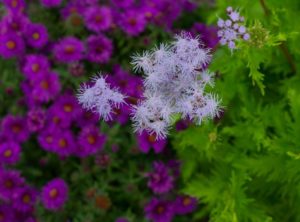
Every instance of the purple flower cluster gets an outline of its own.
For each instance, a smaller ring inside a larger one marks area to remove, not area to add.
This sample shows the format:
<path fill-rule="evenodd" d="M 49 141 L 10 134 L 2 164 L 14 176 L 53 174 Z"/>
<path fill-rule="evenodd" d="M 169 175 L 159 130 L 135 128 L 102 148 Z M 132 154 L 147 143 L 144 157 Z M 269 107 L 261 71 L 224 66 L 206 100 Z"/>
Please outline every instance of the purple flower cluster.
<path fill-rule="evenodd" d="M 221 45 L 225 45 L 227 44 L 230 50 L 231 49 L 232 50 L 236 48 L 236 46 L 235 41 L 241 38 L 241 39 L 245 40 L 249 40 L 250 36 L 247 32 L 246 28 L 243 24 L 244 20 L 244 16 L 240 16 L 239 11 L 233 10 L 233 8 L 229 6 L 226 11 L 229 18 L 230 19 L 224 20 L 220 18 L 219 17 L 218 24 L 217 22 L 219 28 L 218 35 L 220 39 L 220 43 Z"/>

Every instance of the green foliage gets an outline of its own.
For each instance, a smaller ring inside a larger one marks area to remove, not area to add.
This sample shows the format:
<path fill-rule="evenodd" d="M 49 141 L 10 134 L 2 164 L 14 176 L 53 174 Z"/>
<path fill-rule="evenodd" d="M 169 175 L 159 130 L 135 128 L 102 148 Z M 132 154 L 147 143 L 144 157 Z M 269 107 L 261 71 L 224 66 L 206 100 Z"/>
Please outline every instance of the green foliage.
<path fill-rule="evenodd" d="M 196 218 L 207 218 L 211 221 L 222 222 L 265 222 L 269 221 L 292 222 L 300 221 L 298 210 L 300 206 L 300 83 L 299 63 L 300 55 L 298 46 L 300 41 L 299 28 L 295 18 L 300 8 L 299 1 L 295 0 L 286 1 L 274 0 L 270 1 L 233 1 L 232 6 L 241 8 L 241 14 L 246 16 L 251 38 L 250 42 L 239 42 L 238 49 L 232 52 L 222 46 L 214 54 L 213 61 L 209 68 L 217 73 L 216 88 L 223 101 L 224 113 L 220 121 L 205 124 L 199 127 L 190 127 L 186 131 L 174 134 L 173 144 L 179 156 L 183 160 L 184 192 L 196 196 L 203 205 Z M 228 1 L 217 0 L 216 14 L 222 16 L 223 12 L 228 5 Z M 215 22 L 214 13 L 210 13 L 209 21 Z"/>

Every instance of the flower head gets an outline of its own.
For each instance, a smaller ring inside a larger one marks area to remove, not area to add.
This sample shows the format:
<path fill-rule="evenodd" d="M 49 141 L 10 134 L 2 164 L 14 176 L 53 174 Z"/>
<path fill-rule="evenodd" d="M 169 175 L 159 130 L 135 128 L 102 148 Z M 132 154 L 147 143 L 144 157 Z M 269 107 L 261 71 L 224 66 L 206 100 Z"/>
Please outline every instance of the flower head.
<path fill-rule="evenodd" d="M 10 141 L 10 142 L 1 143 L 0 146 L 0 159 L 1 163 L 8 164 L 14 164 L 18 162 L 20 158 L 20 155 L 21 149 L 20 145 L 14 142 Z"/>
<path fill-rule="evenodd" d="M 145 209 L 146 216 L 147 218 L 156 222 L 171 222 L 174 215 L 173 209 L 171 203 L 163 200 L 160 200 L 156 198 L 152 198 L 150 202 L 146 205 L 144 211 Z"/>
<path fill-rule="evenodd" d="M 159 153 L 163 151 L 166 145 L 167 141 L 166 139 L 161 139 L 157 140 L 155 134 L 150 134 L 146 132 L 142 132 L 142 133 L 137 135 L 137 139 L 139 147 L 142 152 L 147 153 L 149 152 L 150 148 L 153 148 L 155 152 L 155 153 Z"/>
<path fill-rule="evenodd" d="M 0 35 L 0 43 L 1 41 L 0 48 L 0 55 L 4 58 L 9 58 L 16 57 L 22 55 L 25 49 L 25 47 L 23 39 L 18 35 L 14 33 L 5 33 L 7 34 Z"/>
<path fill-rule="evenodd" d="M 36 132 L 41 130 L 45 126 L 46 116 L 44 110 L 37 108 L 36 108 L 29 111 L 28 110 L 27 117 L 27 125 L 30 132 Z"/>
<path fill-rule="evenodd" d="M 46 56 L 37 54 L 30 54 L 25 57 L 25 62 L 22 70 L 25 76 L 30 80 L 32 80 L 42 75 L 50 70 L 50 65 L 48 60 Z"/>
<path fill-rule="evenodd" d="M 65 203 L 68 197 L 68 186 L 64 180 L 59 178 L 57 178 L 52 180 L 45 185 L 42 190 L 41 197 L 42 202 L 45 208 L 51 210 L 57 210 L 61 208 Z"/>
<path fill-rule="evenodd" d="M 27 140 L 29 136 L 29 132 L 27 128 L 26 121 L 26 119 L 22 117 L 18 116 L 7 115 L 7 116 L 3 118 L 1 125 L 2 130 L 3 134 L 4 135 L 9 139 L 18 142 L 23 142 Z"/>
<path fill-rule="evenodd" d="M 74 37 L 65 37 L 65 38 L 61 40 L 54 46 L 54 50 L 53 52 L 57 60 L 68 63 L 69 62 L 73 62 L 81 60 L 83 58 L 84 46 L 82 42 L 78 39 Z"/>
<path fill-rule="evenodd" d="M 126 10 L 121 16 L 120 21 L 120 25 L 124 32 L 131 36 L 136 36 L 142 32 L 143 32 L 146 26 L 146 20 L 143 14 L 135 10 Z"/>
<path fill-rule="evenodd" d="M 93 35 L 93 36 L 88 37 L 87 42 L 87 59 L 92 62 L 100 63 L 104 63 L 108 62 L 111 57 L 113 49 L 113 45 L 111 40 L 104 36 L 105 35 L 98 34 L 97 36 Z"/>
<path fill-rule="evenodd" d="M 7 204 L 0 203 L 0 221 L 3 222 L 10 222 L 15 221 L 14 218 L 14 212 L 11 206 L 9 205 L 5 205 Z"/>
<path fill-rule="evenodd" d="M 12 203 L 14 208 L 18 210 L 19 211 L 24 212 L 24 213 L 32 211 L 34 207 L 35 203 L 37 199 L 37 194 L 36 190 L 30 187 L 24 187 L 17 189 L 15 193 L 13 195 L 13 201 Z"/>
<path fill-rule="evenodd" d="M 175 211 L 175 213 L 181 215 L 193 212 L 196 208 L 198 203 L 196 198 L 195 198 L 188 196 L 180 196 L 176 198 L 175 203 L 175 207 L 174 205 Z"/>
<path fill-rule="evenodd" d="M 25 10 L 26 3 L 25 5 L 25 0 L 4 0 L 3 2 L 7 8 L 11 10 L 12 12 L 17 13 L 23 12 L 24 8 Z"/>
<path fill-rule="evenodd" d="M 48 41 L 48 34 L 47 30 L 45 26 L 41 24 L 28 24 L 26 28 L 26 39 L 29 46 L 36 48 L 41 48 L 46 45 L 46 44 Z"/>
<path fill-rule="evenodd" d="M 17 189 L 24 185 L 24 178 L 22 178 L 19 171 L 9 170 L 0 170 L 0 199 L 8 201 L 8 200 L 12 200 L 13 195 L 16 191 L 16 189 Z"/>
<path fill-rule="evenodd" d="M 86 27 L 90 30 L 96 32 L 98 32 L 106 30 L 110 28 L 112 23 L 112 17 L 110 8 L 106 7 L 92 6 L 94 7 L 90 7 L 85 11 L 84 16 Z"/>

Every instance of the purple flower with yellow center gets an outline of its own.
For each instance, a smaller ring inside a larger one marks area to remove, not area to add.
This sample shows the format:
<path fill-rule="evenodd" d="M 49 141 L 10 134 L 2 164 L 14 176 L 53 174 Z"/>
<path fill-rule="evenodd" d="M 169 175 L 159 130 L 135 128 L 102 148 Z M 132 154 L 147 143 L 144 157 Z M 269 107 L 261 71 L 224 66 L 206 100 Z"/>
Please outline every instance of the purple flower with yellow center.
<path fill-rule="evenodd" d="M 27 125 L 30 132 L 37 132 L 43 129 L 44 128 L 46 119 L 46 115 L 44 111 L 40 108 L 35 108 L 29 111 L 28 110 L 27 117 Z"/>
<path fill-rule="evenodd" d="M 0 159 L 1 163 L 8 164 L 14 164 L 18 162 L 20 158 L 21 149 L 20 145 L 14 142 L 10 141 L 8 142 L 7 142 L 0 144 Z"/>
<path fill-rule="evenodd" d="M 71 124 L 72 120 L 70 117 L 66 118 L 65 119 L 62 111 L 60 107 L 56 104 L 58 103 L 54 103 L 48 110 L 46 114 L 46 125 L 51 128 L 57 128 L 57 127 L 62 129 L 69 128 Z"/>
<path fill-rule="evenodd" d="M 47 102 L 54 98 L 59 92 L 61 87 L 57 73 L 53 72 L 46 72 L 40 76 L 36 78 L 32 81 L 32 87 L 31 95 L 33 99 L 39 102 Z"/>
<path fill-rule="evenodd" d="M 55 7 L 59 6 L 61 4 L 62 0 L 41 0 L 41 2 L 43 6 L 48 8 Z"/>
<path fill-rule="evenodd" d="M 26 32 L 25 34 L 27 42 L 28 45 L 34 48 L 41 48 L 47 44 L 48 40 L 48 34 L 47 30 L 45 26 L 41 24 L 34 24 L 30 23 L 32 24 L 28 24 L 26 28 Z"/>
<path fill-rule="evenodd" d="M 80 113 L 76 119 L 76 123 L 79 127 L 83 128 L 82 127 L 89 125 L 92 125 L 99 120 L 99 116 L 93 112 L 85 110 L 82 108 L 80 108 Z"/>
<path fill-rule="evenodd" d="M 2 20 L 1 33 L 2 34 L 10 33 L 11 32 L 19 35 L 20 37 L 26 30 L 27 24 L 29 23 L 29 19 L 27 17 L 20 13 L 16 13 L 8 12 L 7 15 L 4 16 Z"/>
<path fill-rule="evenodd" d="M 26 141 L 29 137 L 29 132 L 27 128 L 26 121 L 26 119 L 22 117 L 18 116 L 7 115 L 7 116 L 3 118 L 1 125 L 3 135 L 5 135 L 7 139 L 10 139 L 16 142 L 21 142 L 19 143 Z"/>
<path fill-rule="evenodd" d="M 53 152 L 57 154 L 61 157 L 65 157 L 69 156 L 74 153 L 74 151 L 77 145 L 74 138 L 72 131 L 66 129 L 62 130 L 58 130 L 56 129 L 54 136 Z"/>
<path fill-rule="evenodd" d="M 0 203 L 0 222 L 12 222 L 16 221 L 14 219 L 14 212 L 11 206 L 9 205 L 3 204 L 5 203 Z"/>
<path fill-rule="evenodd" d="M 161 153 L 164 149 L 167 143 L 167 140 L 165 139 L 156 139 L 156 135 L 154 134 L 148 134 L 147 132 L 143 131 L 142 133 L 137 135 L 137 139 L 139 147 L 140 150 L 144 153 L 148 153 L 152 147 L 154 149 L 155 153 Z"/>
<path fill-rule="evenodd" d="M 127 33 L 128 35 L 132 36 L 136 36 L 138 35 L 145 30 L 146 24 L 147 23 L 145 17 L 143 13 L 139 13 L 138 11 L 134 10 L 126 10 L 121 16 L 120 21 L 120 25 L 123 31 Z"/>
<path fill-rule="evenodd" d="M 58 109 L 59 115 L 62 119 L 69 119 L 70 121 L 75 120 L 78 116 L 80 112 L 80 108 L 81 108 L 77 101 L 77 99 L 72 95 L 66 93 L 57 98 L 55 104 L 57 111 Z"/>
<path fill-rule="evenodd" d="M 4 58 L 8 59 L 9 58 L 21 56 L 24 53 L 25 47 L 23 39 L 19 35 L 12 33 L 5 33 L 7 34 L 0 35 L 0 43 L 1 41 L 0 48 L 0 55 Z"/>
<path fill-rule="evenodd" d="M 110 8 L 106 7 L 95 6 L 87 8 L 84 14 L 84 18 L 86 27 L 90 30 L 96 32 L 98 32 L 106 30 L 110 28 L 112 24 L 112 14 Z"/>
<path fill-rule="evenodd" d="M 163 200 L 160 200 L 156 198 L 152 198 L 150 202 L 147 204 L 146 205 L 144 209 L 147 218 L 155 222 L 171 222 L 173 217 L 174 217 L 173 207 L 171 203 L 167 201 Z"/>
<path fill-rule="evenodd" d="M 41 75 L 42 75 L 50 70 L 50 65 L 48 60 L 46 56 L 37 54 L 32 54 L 26 56 L 22 71 L 26 77 L 30 80 L 32 80 L 36 78 Z"/>
<path fill-rule="evenodd" d="M 174 186 L 174 179 L 172 175 L 170 174 L 169 169 L 164 163 L 160 162 L 154 162 L 153 165 L 153 171 L 146 174 L 146 175 L 148 178 L 148 187 L 151 188 L 154 193 L 160 194 L 169 192 Z"/>
<path fill-rule="evenodd" d="M 16 191 L 13 195 L 13 200 L 12 202 L 13 208 L 17 209 L 17 210 L 25 213 L 30 212 L 31 212 L 34 210 L 34 206 L 36 202 L 37 198 L 37 194 L 36 190 L 30 187 L 21 187 L 23 188 L 16 189 Z"/>
<path fill-rule="evenodd" d="M 103 146 L 106 140 L 106 136 L 100 133 L 98 128 L 95 126 L 91 125 L 83 128 L 80 133 L 78 137 L 78 143 L 79 145 L 77 151 L 76 149 L 76 154 L 80 157 L 85 157 L 94 154 L 103 149 Z"/>
<path fill-rule="evenodd" d="M 24 180 L 21 176 L 19 171 L 11 170 L 5 171 L 7 170 L 0 170 L 0 199 L 5 200 L 5 201 L 12 200 L 13 194 L 16 192 L 14 191 L 24 185 Z"/>
<path fill-rule="evenodd" d="M 174 210 L 176 214 L 182 215 L 187 214 L 193 212 L 197 207 L 197 203 L 198 205 L 197 199 L 189 196 L 180 196 L 176 198 L 174 206 Z"/>
<path fill-rule="evenodd" d="M 58 210 L 63 207 L 63 206 L 67 200 L 68 196 L 68 186 L 64 180 L 59 178 L 56 178 L 47 183 L 42 189 L 41 198 L 43 205 L 46 209 L 53 210 Z"/>
<path fill-rule="evenodd" d="M 108 62 L 111 57 L 113 49 L 113 46 L 112 41 L 103 35 L 100 34 L 96 36 L 95 35 L 91 36 L 87 39 L 87 59 L 92 62 L 100 63 L 104 63 Z"/>
<path fill-rule="evenodd" d="M 14 13 L 18 13 L 23 12 L 23 11 L 25 8 L 26 7 L 25 0 L 3 0 L 4 5 L 10 10 Z"/>
<path fill-rule="evenodd" d="M 73 62 L 78 61 L 82 59 L 84 50 L 84 46 L 82 42 L 78 39 L 74 37 L 64 37 L 66 38 L 60 40 L 54 47 L 53 51 L 55 58 L 59 61 L 68 63 L 69 62 Z"/>
<path fill-rule="evenodd" d="M 53 128 L 49 128 L 42 131 L 41 132 L 38 136 L 38 141 L 40 146 L 46 151 L 48 151 L 53 152 L 55 145 L 54 141 L 55 137 L 55 130 Z"/>

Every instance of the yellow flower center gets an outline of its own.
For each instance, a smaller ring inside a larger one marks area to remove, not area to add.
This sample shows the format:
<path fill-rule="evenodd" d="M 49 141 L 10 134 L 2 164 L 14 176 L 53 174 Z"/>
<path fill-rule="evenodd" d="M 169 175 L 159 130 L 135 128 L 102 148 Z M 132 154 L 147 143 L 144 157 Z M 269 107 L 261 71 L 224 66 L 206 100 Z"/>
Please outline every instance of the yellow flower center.
<path fill-rule="evenodd" d="M 64 139 L 60 139 L 59 141 L 59 145 L 61 148 L 65 148 L 67 145 L 67 141 Z"/>
<path fill-rule="evenodd" d="M 65 48 L 65 52 L 69 54 L 73 53 L 75 50 L 74 51 L 74 46 L 72 45 L 67 45 Z"/>
<path fill-rule="evenodd" d="M 7 180 L 7 182 L 6 180 L 4 184 L 6 188 L 12 188 L 13 187 L 13 183 L 12 180 Z"/>
<path fill-rule="evenodd" d="M 64 105 L 64 111 L 69 113 L 73 111 L 73 106 L 69 104 L 65 104 L 67 105 Z"/>
<path fill-rule="evenodd" d="M 183 200 L 183 205 L 186 206 L 190 205 L 191 203 L 191 198 L 187 197 L 186 196 Z"/>
<path fill-rule="evenodd" d="M 41 82 L 40 85 L 42 88 L 43 89 L 48 90 L 49 88 L 49 83 L 45 80 Z"/>
<path fill-rule="evenodd" d="M 38 40 L 40 38 L 40 34 L 36 32 L 34 34 L 33 32 L 33 36 L 32 34 L 33 39 Z"/>
<path fill-rule="evenodd" d="M 7 42 L 6 45 L 7 48 L 12 50 L 13 49 L 16 47 L 16 43 L 13 41 L 11 40 Z"/>
<path fill-rule="evenodd" d="M 50 190 L 49 195 L 51 198 L 56 198 L 58 195 L 58 190 L 55 188 L 54 188 Z"/>
<path fill-rule="evenodd" d="M 12 150 L 11 149 L 7 149 L 4 153 L 4 157 L 8 158 L 12 156 Z"/>
<path fill-rule="evenodd" d="M 152 143 L 154 143 L 156 140 L 156 136 L 153 134 L 152 134 L 148 136 L 148 141 Z"/>
<path fill-rule="evenodd" d="M 160 214 L 162 214 L 164 212 L 165 208 L 163 206 L 159 206 L 157 209 L 157 213 Z"/>
<path fill-rule="evenodd" d="M 40 65 L 36 63 L 31 66 L 33 67 L 31 67 L 33 72 L 38 72 L 40 68 Z"/>
<path fill-rule="evenodd" d="M 22 199 L 24 203 L 29 203 L 31 199 L 29 195 L 27 194 L 25 195 L 24 195 Z"/>
<path fill-rule="evenodd" d="M 89 144 L 91 144 L 91 145 L 95 144 L 96 140 L 96 139 L 93 135 L 89 135 L 87 139 Z"/>

